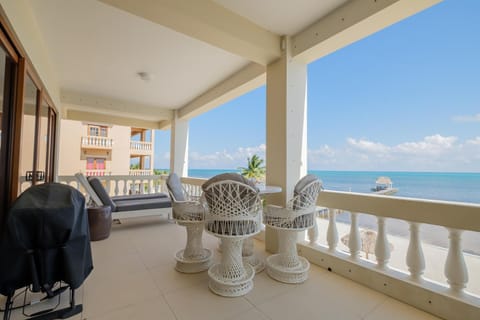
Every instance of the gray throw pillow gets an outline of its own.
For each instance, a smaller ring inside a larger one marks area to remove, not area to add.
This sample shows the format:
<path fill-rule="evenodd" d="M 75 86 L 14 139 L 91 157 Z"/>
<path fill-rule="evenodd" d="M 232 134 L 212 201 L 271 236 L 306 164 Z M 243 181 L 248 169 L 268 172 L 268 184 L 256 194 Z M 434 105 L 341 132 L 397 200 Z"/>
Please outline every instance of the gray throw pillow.
<path fill-rule="evenodd" d="M 218 182 L 223 181 L 229 180 L 239 182 L 250 186 L 254 188 L 255 189 L 257 189 L 254 182 L 248 179 L 237 173 L 224 173 L 215 176 L 211 178 L 202 185 L 202 190 L 204 191 L 211 185 Z"/>
<path fill-rule="evenodd" d="M 168 177 L 166 183 L 168 188 L 172 194 L 175 199 L 173 200 L 178 201 L 186 201 L 180 179 L 176 173 L 171 173 Z"/>
<path fill-rule="evenodd" d="M 87 179 L 93 189 L 104 205 L 106 205 L 111 207 L 111 211 L 114 212 L 116 211 L 116 206 L 114 202 L 113 202 L 103 186 L 101 182 L 98 178 L 89 176 Z"/>
<path fill-rule="evenodd" d="M 312 174 L 309 174 L 305 176 L 298 181 L 294 188 L 294 196 L 298 195 L 298 194 L 302 193 L 303 189 L 312 182 L 318 180 L 319 180 L 317 176 Z"/>

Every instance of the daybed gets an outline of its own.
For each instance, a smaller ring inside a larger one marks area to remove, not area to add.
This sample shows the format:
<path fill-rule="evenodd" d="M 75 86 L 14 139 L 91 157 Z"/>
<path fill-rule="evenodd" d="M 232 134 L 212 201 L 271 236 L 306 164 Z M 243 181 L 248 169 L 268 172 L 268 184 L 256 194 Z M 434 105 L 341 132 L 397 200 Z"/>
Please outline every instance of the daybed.
<path fill-rule="evenodd" d="M 86 180 L 82 173 L 77 173 L 75 176 L 85 189 L 90 196 L 92 201 L 97 205 L 101 206 L 106 205 L 112 207 L 112 219 L 119 219 L 157 215 L 166 215 L 169 219 L 171 216 L 171 201 L 167 194 L 163 193 L 134 195 L 128 196 L 122 196 L 110 197 L 100 181 L 97 177 L 88 177 Z"/>

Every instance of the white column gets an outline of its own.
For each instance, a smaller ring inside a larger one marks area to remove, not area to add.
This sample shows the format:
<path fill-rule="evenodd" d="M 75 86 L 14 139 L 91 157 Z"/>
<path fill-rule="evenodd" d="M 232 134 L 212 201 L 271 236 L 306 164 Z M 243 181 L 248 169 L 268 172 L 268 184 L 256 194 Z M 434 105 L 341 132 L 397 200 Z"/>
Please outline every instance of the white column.
<path fill-rule="evenodd" d="M 292 197 L 294 185 L 306 172 L 307 147 L 306 134 L 306 118 L 307 108 L 306 104 L 307 92 L 307 67 L 305 63 L 294 60 L 291 56 L 291 43 L 289 37 L 282 41 L 284 49 L 282 53 L 282 57 L 267 66 L 267 94 L 266 129 L 266 167 L 267 171 L 266 184 L 281 186 L 283 192 L 266 198 L 269 203 L 285 206 L 288 199 Z M 271 252 L 277 252 L 276 234 L 271 228 L 266 227 L 266 249 Z"/>
<path fill-rule="evenodd" d="M 175 173 L 180 177 L 184 177 L 188 176 L 188 141 L 189 131 L 188 120 L 181 120 L 178 118 L 177 111 L 175 111 L 174 119 L 172 120 L 171 131 L 170 156 L 170 172 Z"/>
<path fill-rule="evenodd" d="M 151 174 L 153 174 L 153 169 L 155 168 L 154 164 L 155 146 L 155 130 L 151 129 L 151 135 L 150 133 L 151 139 L 152 147 L 150 155 L 150 166 Z"/>

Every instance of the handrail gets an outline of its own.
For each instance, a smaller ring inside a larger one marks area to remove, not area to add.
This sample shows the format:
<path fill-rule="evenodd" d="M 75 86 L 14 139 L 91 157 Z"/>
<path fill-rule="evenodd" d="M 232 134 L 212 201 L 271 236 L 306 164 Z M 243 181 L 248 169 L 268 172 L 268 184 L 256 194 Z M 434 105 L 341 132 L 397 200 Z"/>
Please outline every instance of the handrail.
<path fill-rule="evenodd" d="M 398 197 L 379 195 L 375 195 L 347 192 L 325 190 L 320 193 L 317 201 L 317 205 L 325 207 L 360 213 L 366 213 L 379 216 L 404 220 L 412 222 L 431 224 L 457 229 L 480 232 L 480 205 L 467 203 L 431 200 Z"/>

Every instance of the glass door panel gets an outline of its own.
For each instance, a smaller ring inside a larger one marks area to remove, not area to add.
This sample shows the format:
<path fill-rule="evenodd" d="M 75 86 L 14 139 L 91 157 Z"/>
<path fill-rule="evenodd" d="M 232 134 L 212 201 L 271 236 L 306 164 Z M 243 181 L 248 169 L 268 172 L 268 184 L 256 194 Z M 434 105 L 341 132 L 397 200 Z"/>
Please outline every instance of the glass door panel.
<path fill-rule="evenodd" d="M 25 79 L 24 103 L 23 110 L 22 129 L 20 150 L 19 181 L 19 195 L 27 189 L 34 183 L 36 182 L 36 178 L 34 174 L 34 167 L 35 163 L 34 152 L 36 136 L 35 134 L 36 126 L 36 110 L 37 106 L 38 90 L 34 83 L 28 75 Z"/>
<path fill-rule="evenodd" d="M 39 115 L 40 119 L 39 123 L 38 144 L 36 179 L 36 183 L 38 184 L 46 182 L 48 180 L 48 171 L 49 156 L 48 152 L 49 142 L 49 106 L 43 99 L 40 109 Z"/>

